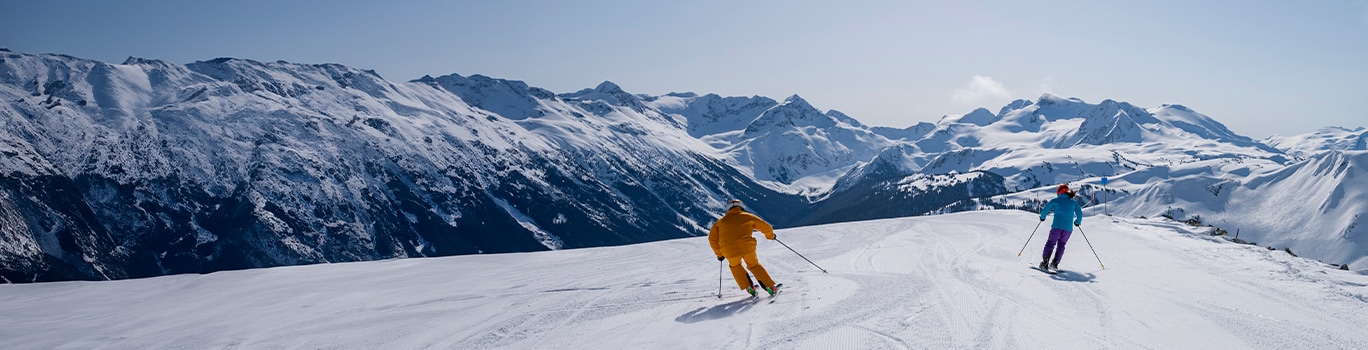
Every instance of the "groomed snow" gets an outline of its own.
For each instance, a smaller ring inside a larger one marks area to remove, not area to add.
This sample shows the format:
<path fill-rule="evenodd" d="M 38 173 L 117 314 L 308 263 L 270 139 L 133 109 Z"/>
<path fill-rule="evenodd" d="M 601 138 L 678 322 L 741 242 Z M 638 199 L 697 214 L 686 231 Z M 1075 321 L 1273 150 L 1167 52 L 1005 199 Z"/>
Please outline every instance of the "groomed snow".
<path fill-rule="evenodd" d="M 1052 276 L 1027 268 L 1037 260 L 1046 232 L 1036 232 L 1022 257 L 1017 254 L 1038 222 L 1032 212 L 980 211 L 942 215 L 778 230 L 778 238 L 831 272 L 826 275 L 775 241 L 760 242 L 760 258 L 774 277 L 789 288 L 776 299 L 747 300 L 727 278 L 721 300 L 717 296 L 719 268 L 702 237 L 626 246 L 516 254 L 464 256 L 277 268 L 115 281 L 0 285 L 0 337 L 8 348 L 191 348 L 714 349 L 765 348 L 846 349 L 966 348 L 1341 349 L 1362 348 L 1368 337 L 1368 277 L 1283 253 L 1202 236 L 1176 222 L 1089 215 L 1069 243 L 1061 274 Z M 1089 244 L 1107 267 L 1103 270 Z"/>

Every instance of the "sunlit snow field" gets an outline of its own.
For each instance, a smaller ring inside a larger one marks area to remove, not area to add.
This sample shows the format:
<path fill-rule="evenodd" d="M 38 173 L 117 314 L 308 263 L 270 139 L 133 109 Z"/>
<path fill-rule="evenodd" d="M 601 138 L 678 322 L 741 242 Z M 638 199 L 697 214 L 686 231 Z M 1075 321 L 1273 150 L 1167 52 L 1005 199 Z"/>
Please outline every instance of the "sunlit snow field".
<path fill-rule="evenodd" d="M 853 349 L 960 348 L 1353 349 L 1368 343 L 1368 277 L 1278 251 L 1211 238 L 1173 222 L 1092 215 L 1083 219 L 1082 234 L 1074 233 L 1058 275 L 1048 275 L 1027 267 L 1038 261 L 1045 236 L 1044 226 L 1017 257 L 1037 221 L 1033 213 L 1018 211 L 982 211 L 778 230 L 779 239 L 830 272 L 825 274 L 775 241 L 760 242 L 760 260 L 787 289 L 776 298 L 750 299 L 727 278 L 719 281 L 719 268 L 703 237 L 625 246 L 530 253 L 415 259 L 263 269 L 104 282 L 67 282 L 0 286 L 0 339 L 12 349 L 67 348 L 292 348 L 727 349 L 750 348 Z"/>

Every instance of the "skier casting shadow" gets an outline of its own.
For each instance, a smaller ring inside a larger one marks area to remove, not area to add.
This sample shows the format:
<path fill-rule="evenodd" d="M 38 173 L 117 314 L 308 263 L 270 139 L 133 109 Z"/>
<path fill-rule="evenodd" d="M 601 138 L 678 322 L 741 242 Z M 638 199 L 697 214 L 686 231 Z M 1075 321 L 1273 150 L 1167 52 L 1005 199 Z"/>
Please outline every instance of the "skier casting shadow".
<path fill-rule="evenodd" d="M 753 284 L 747 270 L 758 280 L 760 288 L 772 296 L 778 293 L 778 287 L 758 260 L 756 253 L 757 240 L 752 236 L 754 231 L 759 230 L 768 240 L 775 240 L 776 236 L 771 225 L 759 217 L 744 210 L 742 201 L 734 199 L 729 202 L 729 209 L 711 228 L 709 234 L 709 242 L 719 262 L 726 259 L 737 285 L 752 296 L 757 296 L 757 286 Z"/>
<path fill-rule="evenodd" d="M 1049 235 L 1043 250 L 1042 260 L 1038 267 L 1042 270 L 1058 271 L 1058 265 L 1061 260 L 1072 231 L 1071 222 L 1073 226 L 1081 226 L 1082 213 L 1080 204 L 1072 198 L 1077 194 L 1070 190 L 1066 183 L 1057 187 L 1057 197 L 1046 204 L 1040 214 L 1039 218 L 1042 222 L 1046 220 L 1046 216 L 1052 212 L 1054 213 L 1054 218 Z"/>

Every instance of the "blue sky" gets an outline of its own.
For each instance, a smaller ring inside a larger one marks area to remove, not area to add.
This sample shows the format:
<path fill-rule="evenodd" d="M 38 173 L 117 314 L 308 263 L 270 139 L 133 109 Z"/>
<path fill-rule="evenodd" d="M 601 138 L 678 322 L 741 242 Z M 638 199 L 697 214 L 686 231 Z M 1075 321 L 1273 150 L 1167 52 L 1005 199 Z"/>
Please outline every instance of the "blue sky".
<path fill-rule="evenodd" d="M 185 63 L 222 57 L 306 63 L 339 63 L 376 71 L 392 81 L 406 81 L 426 75 L 479 74 L 522 81 L 558 92 L 572 92 L 609 79 L 632 93 L 658 94 L 687 91 L 725 95 L 802 96 L 819 108 L 840 110 L 870 125 L 903 127 L 984 106 L 994 111 L 1015 98 L 1033 99 L 1045 92 L 1092 102 L 1111 99 L 1148 107 L 1181 103 L 1227 124 L 1233 131 L 1256 138 L 1304 133 L 1325 126 L 1368 127 L 1368 0 L 1248 1 L 578 1 L 65 1 L 0 0 L 0 46 L 26 53 L 59 53 L 117 63 L 131 56 Z"/>

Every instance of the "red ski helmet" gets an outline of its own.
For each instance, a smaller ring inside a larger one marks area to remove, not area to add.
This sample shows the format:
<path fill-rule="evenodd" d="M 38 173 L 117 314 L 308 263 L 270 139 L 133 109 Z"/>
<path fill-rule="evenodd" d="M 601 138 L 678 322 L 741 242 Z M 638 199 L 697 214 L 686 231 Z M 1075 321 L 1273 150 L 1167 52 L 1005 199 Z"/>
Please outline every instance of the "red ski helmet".
<path fill-rule="evenodd" d="M 1062 184 L 1058 186 L 1057 190 L 1057 194 L 1064 194 L 1070 192 L 1070 190 L 1067 184 Z"/>

